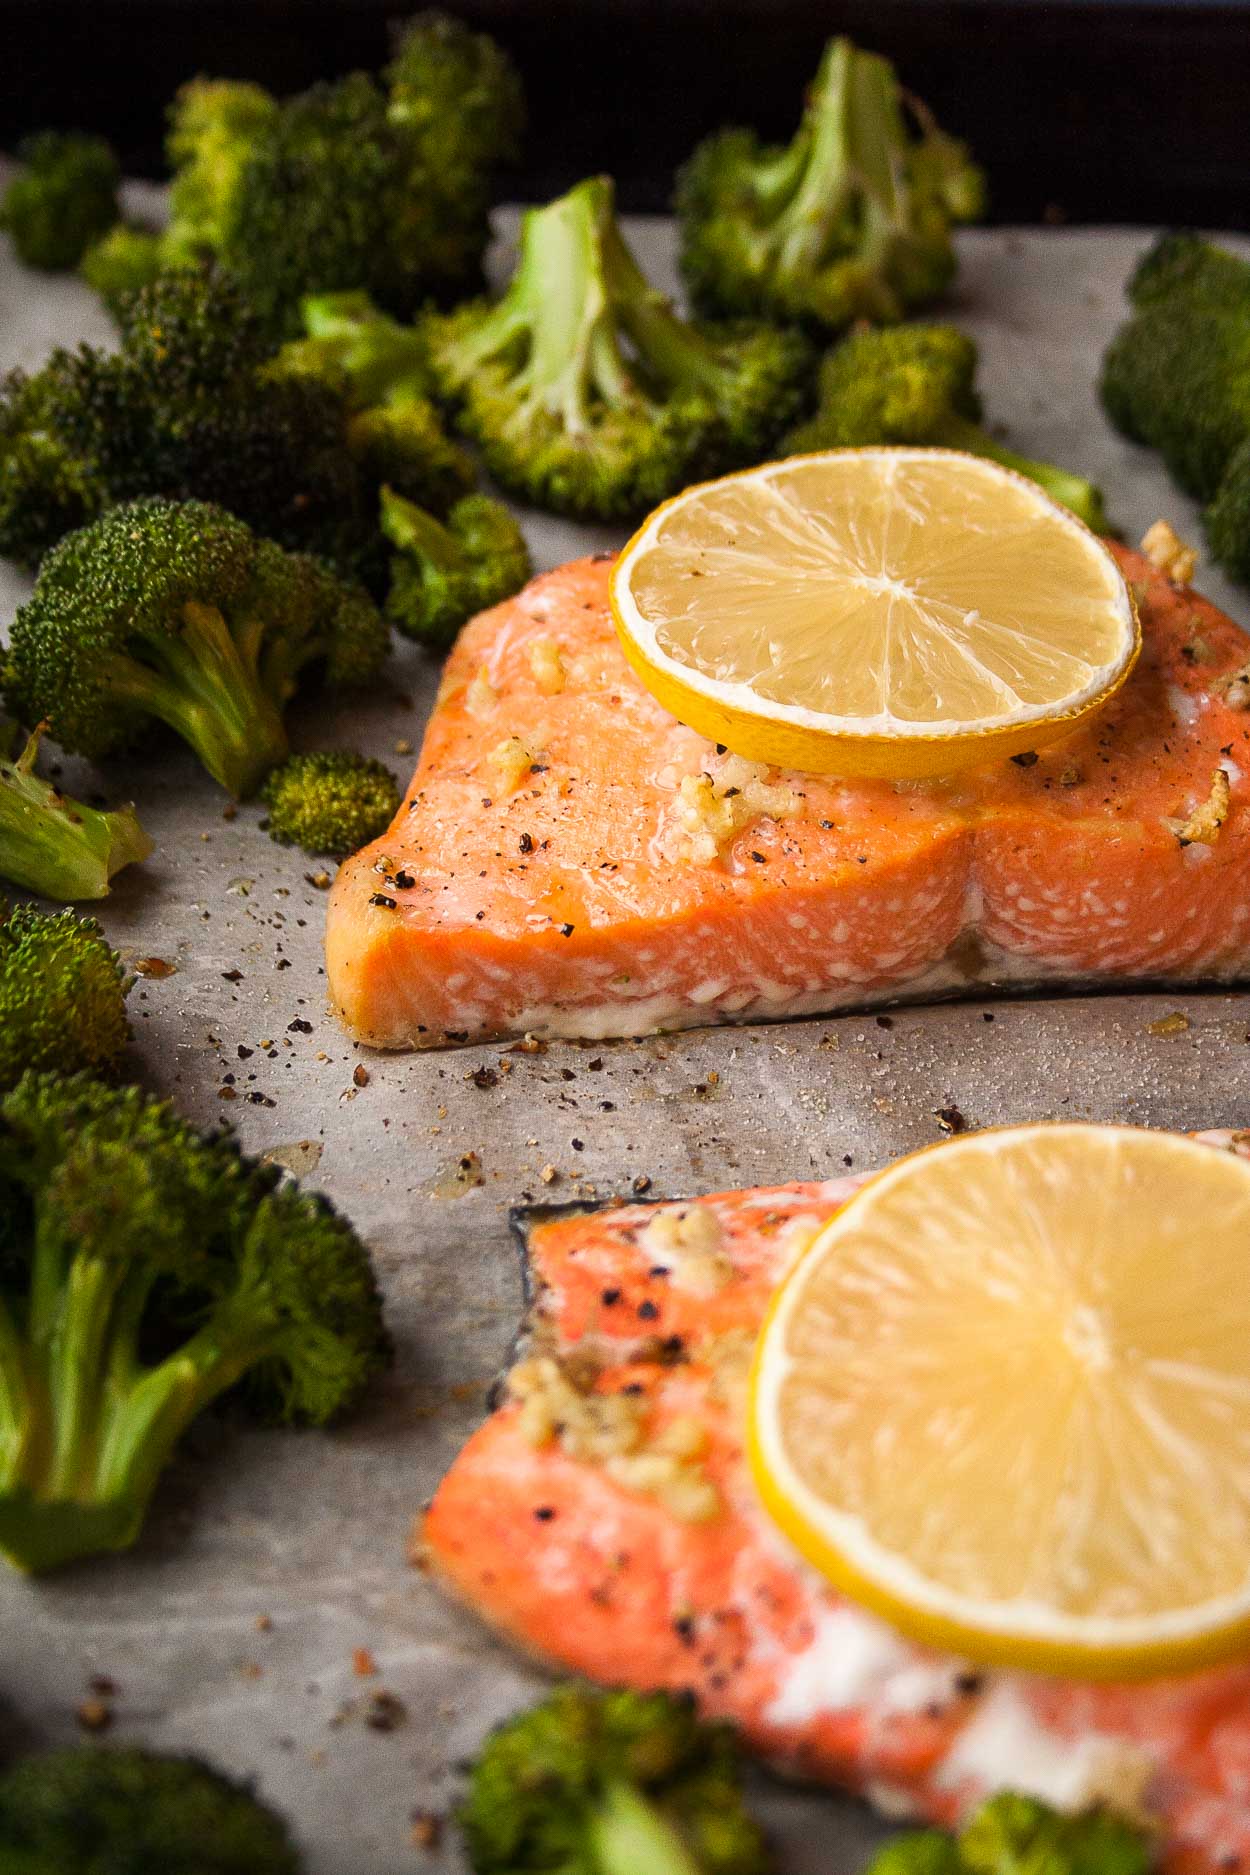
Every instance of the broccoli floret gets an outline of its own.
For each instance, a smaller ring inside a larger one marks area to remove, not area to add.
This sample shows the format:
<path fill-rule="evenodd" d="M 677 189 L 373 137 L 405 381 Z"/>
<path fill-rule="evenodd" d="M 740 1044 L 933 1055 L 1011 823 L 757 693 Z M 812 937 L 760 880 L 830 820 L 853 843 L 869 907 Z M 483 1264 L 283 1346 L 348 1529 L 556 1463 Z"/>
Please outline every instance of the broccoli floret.
<path fill-rule="evenodd" d="M 525 215 L 518 268 L 502 299 L 430 317 L 426 329 L 432 375 L 501 484 L 558 513 L 609 518 L 643 511 L 702 473 L 758 459 L 803 406 L 810 372 L 810 350 L 797 334 L 750 323 L 697 328 L 682 321 L 642 276 L 616 225 L 611 181 L 593 177 L 552 203 Z"/>
<path fill-rule="evenodd" d="M 299 1875 L 300 1862 L 283 1823 L 250 1790 L 195 1759 L 156 1756 L 136 1749 L 115 1750 L 89 1746 L 28 1756 L 0 1772 L 0 1864 L 12 1875 L 167 1875 Z"/>
<path fill-rule="evenodd" d="M 953 327 L 916 325 L 854 333 L 829 352 L 821 365 L 817 413 L 787 435 L 782 446 L 786 454 L 826 449 L 880 445 L 942 446 L 961 450 L 998 462 L 1035 482 L 1097 532 L 1109 531 L 1101 494 L 1091 482 L 1071 472 L 1020 455 L 995 441 L 980 425 L 981 405 L 974 386 L 977 357 L 974 341 Z"/>
<path fill-rule="evenodd" d="M 124 307 L 120 351 L 107 352 L 88 346 L 57 352 L 34 378 L 14 380 L 0 403 L 0 551 L 31 565 L 65 532 L 111 504 L 147 494 L 217 501 L 284 546 L 321 553 L 348 570 L 384 574 L 385 558 L 377 521 L 377 495 L 347 435 L 350 415 L 343 394 L 308 376 L 270 373 L 271 346 L 236 283 L 218 271 L 195 268 L 166 274 Z"/>
<path fill-rule="evenodd" d="M 42 728 L 36 729 L 19 753 L 10 746 L 5 726 L 0 723 L 0 878 L 47 898 L 63 901 L 99 900 L 108 894 L 112 877 L 127 865 L 145 860 L 154 849 L 131 806 L 105 812 L 66 795 L 34 772 Z"/>
<path fill-rule="evenodd" d="M 144 227 L 123 221 L 115 224 L 104 236 L 89 247 L 83 257 L 79 271 L 85 283 L 95 291 L 115 318 L 120 317 L 134 295 L 153 282 L 168 265 L 161 235 Z"/>
<path fill-rule="evenodd" d="M 597 1692 L 564 1685 L 535 1707 L 504 1724 L 487 1739 L 476 1762 L 459 1819 L 476 1875 L 526 1875 L 558 1870 L 564 1875 L 766 1875 L 775 1864 L 743 1802 L 741 1764 L 730 1729 L 699 1722 L 692 1702 L 662 1693 Z"/>
<path fill-rule="evenodd" d="M 181 86 L 170 108 L 166 152 L 173 175 L 170 193 L 170 223 L 162 245 L 167 263 L 219 252 L 227 237 L 244 171 L 258 140 L 276 120 L 280 106 L 262 87 L 247 82 L 198 78 Z"/>
<path fill-rule="evenodd" d="M 798 320 L 821 329 L 840 330 L 858 318 L 887 324 L 943 292 L 956 271 L 951 224 L 978 218 L 982 208 L 982 180 L 963 146 L 940 131 L 924 108 L 907 101 L 889 62 L 840 38 L 829 42 L 808 96 L 800 127 L 789 147 L 763 146 L 750 131 L 732 129 L 718 133 L 698 147 L 679 175 L 676 202 L 682 242 L 681 265 L 694 305 L 708 316 L 759 315 Z"/>
<path fill-rule="evenodd" d="M 297 846 L 310 854 L 343 859 L 385 832 L 399 808 L 401 796 L 393 776 L 383 763 L 346 750 L 295 755 L 269 775 L 259 797 L 268 811 L 268 832 L 277 843 Z"/>
<path fill-rule="evenodd" d="M 413 500 L 442 514 L 474 485 L 474 469 L 468 454 L 449 437 L 429 396 L 423 337 L 417 328 L 389 319 L 362 292 L 309 297 L 302 307 L 307 336 L 284 346 L 275 363 L 276 371 L 306 374 L 336 389 L 346 397 L 349 407 L 348 440 L 370 488 L 389 483 Z"/>
<path fill-rule="evenodd" d="M 934 1831 L 911 1832 L 888 1842 L 870 1866 L 869 1875 L 1147 1875 L 1155 1857 L 1148 1835 L 1107 1811 L 1096 1810 L 1076 1815 L 1063 1814 L 1034 1799 L 1006 1792 L 984 1803 L 953 1840 Z"/>
<path fill-rule="evenodd" d="M 62 542 L 43 562 L 33 597 L 18 612 L 11 633 L 9 681 L 13 712 L 26 720 L 45 721 L 62 747 L 96 757 L 127 747 L 158 719 L 185 739 L 212 775 L 234 794 L 246 797 L 289 751 L 282 713 L 309 667 L 320 666 L 331 687 L 367 683 L 379 670 L 387 652 L 387 626 L 363 589 L 347 584 L 310 556 L 289 554 L 217 507 L 152 498 L 119 507 Z"/>
<path fill-rule="evenodd" d="M 1105 357 L 1100 388 L 1103 403 L 1113 423 L 1127 435 L 1158 450 L 1175 480 L 1186 492 L 1207 504 L 1204 519 L 1213 554 L 1235 579 L 1250 580 L 1250 292 L 1250 263 L 1193 235 L 1172 234 L 1159 241 L 1138 266 L 1128 289 L 1135 312 L 1113 341 Z"/>
<path fill-rule="evenodd" d="M 382 530 L 399 551 L 391 559 L 391 586 L 385 608 L 390 621 L 406 636 L 438 648 L 447 647 L 466 620 L 519 590 L 530 576 L 531 562 L 525 539 L 515 519 L 503 505 L 481 494 L 468 495 L 454 505 L 444 524 L 388 487 L 382 495 Z"/>
<path fill-rule="evenodd" d="M 11 1089 L 28 1070 L 73 1074 L 82 1071 L 108 1076 L 119 1070 L 130 1035 L 124 1002 L 131 984 L 97 923 L 68 911 L 44 913 L 32 906 L 8 907 L 0 900 L 0 1088 Z"/>
<path fill-rule="evenodd" d="M 62 355 L 33 377 L 17 369 L 0 379 L 0 553 L 33 570 L 52 542 L 97 516 L 108 503 L 108 490 L 94 465 L 82 459 L 54 428 L 54 394 L 66 355 Z"/>
<path fill-rule="evenodd" d="M 119 216 L 117 193 L 120 176 L 117 160 L 107 142 L 85 135 L 46 131 L 26 141 L 17 152 L 24 168 L 8 187 L 0 204 L 0 229 L 7 231 L 22 262 L 49 273 L 76 269 L 88 247 L 109 229 Z"/>
<path fill-rule="evenodd" d="M 244 1158 L 229 1134 L 201 1135 L 137 1088 L 112 1089 L 88 1078 L 29 1074 L 0 1103 L 0 1215 L 5 1219 L 0 1268 L 0 1551 L 19 1569 L 34 1572 L 136 1541 L 157 1480 L 190 1420 L 225 1391 L 241 1387 L 255 1409 L 274 1419 L 325 1424 L 350 1407 L 386 1362 L 389 1349 L 370 1261 L 354 1231 L 322 1198 L 281 1182 L 279 1169 Z"/>

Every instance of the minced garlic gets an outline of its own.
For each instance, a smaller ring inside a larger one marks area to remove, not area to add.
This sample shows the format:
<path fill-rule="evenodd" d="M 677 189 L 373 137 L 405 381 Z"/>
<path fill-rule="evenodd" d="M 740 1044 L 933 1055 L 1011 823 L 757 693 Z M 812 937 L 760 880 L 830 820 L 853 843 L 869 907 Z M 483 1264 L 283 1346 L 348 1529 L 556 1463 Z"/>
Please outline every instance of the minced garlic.
<path fill-rule="evenodd" d="M 1169 522 L 1160 518 L 1148 529 L 1141 542 L 1141 550 L 1152 564 L 1175 585 L 1187 585 L 1192 581 L 1197 565 L 1197 555 L 1194 549 L 1183 542 Z"/>
<path fill-rule="evenodd" d="M 1213 687 L 1222 696 L 1226 706 L 1233 711 L 1242 712 L 1250 708 L 1250 662 L 1216 680 Z"/>
<path fill-rule="evenodd" d="M 549 696 L 559 694 L 565 688 L 566 676 L 559 646 L 552 638 L 544 636 L 533 639 L 529 647 L 529 664 L 534 680 L 542 694 Z"/>
<path fill-rule="evenodd" d="M 649 1405 L 644 1395 L 623 1393 L 603 1394 L 581 1389 L 555 1359 L 545 1355 L 519 1364 L 508 1376 L 508 1392 L 520 1402 L 520 1430 L 527 1443 L 539 1448 L 557 1442 L 573 1459 L 599 1465 L 623 1489 L 658 1500 L 678 1522 L 705 1522 L 720 1512 L 721 1496 L 700 1465 L 708 1441 L 705 1427 L 692 1415 L 678 1415 L 648 1441 L 645 1436 Z"/>
<path fill-rule="evenodd" d="M 534 758 L 517 736 L 512 735 L 497 745 L 487 754 L 486 761 L 498 774 L 497 786 L 504 792 L 512 792 L 531 768 Z"/>
<path fill-rule="evenodd" d="M 800 796 L 791 788 L 767 784 L 767 768 L 731 754 L 715 774 L 704 772 L 683 776 L 678 789 L 678 821 L 686 837 L 678 856 L 695 864 L 713 864 L 723 849 L 745 826 L 762 817 L 780 820 L 798 815 L 802 805 Z"/>
<path fill-rule="evenodd" d="M 733 1276 L 733 1264 L 722 1248 L 723 1229 L 715 1213 L 705 1205 L 658 1209 L 639 1239 L 649 1255 L 664 1262 L 670 1268 L 673 1287 L 697 1296 L 709 1297 L 719 1292 Z"/>
<path fill-rule="evenodd" d="M 1211 845 L 1215 842 L 1228 816 L 1231 795 L 1229 777 L 1224 768 L 1214 770 L 1209 796 L 1184 819 L 1169 819 L 1166 823 L 1182 847 L 1195 844 Z"/>
<path fill-rule="evenodd" d="M 465 706 L 469 713 L 479 719 L 484 719 L 492 713 L 498 702 L 498 696 L 486 673 L 485 667 L 479 667 L 469 685 L 465 694 Z"/>

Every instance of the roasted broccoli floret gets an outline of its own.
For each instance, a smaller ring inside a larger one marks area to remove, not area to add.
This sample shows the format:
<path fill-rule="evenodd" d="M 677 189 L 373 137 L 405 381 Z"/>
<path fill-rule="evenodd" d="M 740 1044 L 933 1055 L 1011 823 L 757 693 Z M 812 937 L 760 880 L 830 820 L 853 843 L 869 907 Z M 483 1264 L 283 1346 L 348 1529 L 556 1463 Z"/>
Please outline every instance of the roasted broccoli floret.
<path fill-rule="evenodd" d="M 130 1035 L 124 1000 L 131 985 L 97 923 L 68 911 L 44 913 L 32 906 L 9 907 L 0 900 L 0 1089 L 10 1089 L 30 1070 L 71 1074 L 81 1071 L 107 1076 L 119 1069 Z"/>
<path fill-rule="evenodd" d="M 154 849 L 131 806 L 105 811 L 76 800 L 37 775 L 34 769 L 43 728 L 38 728 L 18 751 L 9 726 L 0 721 L 0 878 L 47 898 L 63 901 L 97 900 L 108 894 L 112 877 L 126 866 L 146 859 Z"/>
<path fill-rule="evenodd" d="M 641 274 L 616 225 L 611 181 L 593 177 L 552 203 L 525 215 L 518 268 L 502 300 L 476 303 L 428 320 L 426 330 L 432 376 L 501 484 L 555 512 L 609 518 L 643 511 L 701 474 L 760 458 L 804 404 L 810 373 L 810 352 L 798 334 L 752 324 L 697 328 L 682 321 Z"/>
<path fill-rule="evenodd" d="M 95 465 L 84 459 L 58 434 L 54 410 L 68 354 L 61 353 L 42 371 L 32 376 L 17 369 L 0 379 L 0 553 L 32 569 L 50 545 L 65 534 L 97 516 L 108 503 L 108 491 Z"/>
<path fill-rule="evenodd" d="M 120 318 L 132 297 L 155 280 L 168 265 L 160 233 L 139 225 L 119 220 L 101 239 L 92 244 L 84 254 L 79 270 L 84 281 L 98 294 L 115 318 Z"/>
<path fill-rule="evenodd" d="M 467 495 L 453 507 L 444 523 L 389 488 L 382 495 L 382 529 L 398 550 L 391 559 L 391 583 L 384 610 L 401 633 L 438 649 L 448 646 L 464 621 L 518 591 L 530 576 L 531 562 L 525 539 L 515 519 L 503 505 L 481 494 Z"/>
<path fill-rule="evenodd" d="M 219 271 L 196 268 L 165 274 L 123 308 L 121 350 L 57 351 L 35 377 L 13 379 L 0 401 L 0 551 L 32 566 L 62 534 L 111 504 L 150 494 L 217 501 L 284 546 L 316 552 L 367 578 L 384 577 L 385 554 L 377 519 L 377 490 L 349 436 L 350 411 L 342 393 L 308 376 L 270 372 L 271 348 L 237 284 Z"/>
<path fill-rule="evenodd" d="M 822 330 L 840 330 L 859 318 L 887 324 L 943 292 L 956 271 L 951 224 L 976 219 L 982 211 L 982 179 L 963 145 L 939 131 L 926 109 L 905 96 L 890 62 L 839 38 L 828 44 L 810 91 L 798 133 L 787 147 L 764 146 L 750 130 L 725 129 L 700 145 L 679 174 L 676 197 L 683 273 L 695 307 L 709 316 L 758 315 L 797 320 Z"/>
<path fill-rule="evenodd" d="M 775 1864 L 744 1804 L 740 1761 L 730 1729 L 699 1722 L 692 1702 L 661 1693 L 597 1692 L 566 1685 L 495 1731 L 481 1749 L 459 1817 L 473 1868 L 480 1875 L 539 1875 L 540 1870 L 582 1875 L 766 1875 Z"/>
<path fill-rule="evenodd" d="M 0 1382 L 0 1554 L 31 1573 L 136 1541 L 156 1482 L 190 1420 L 225 1391 L 241 1387 L 254 1408 L 273 1418 L 325 1424 L 353 1405 L 389 1354 L 379 1298 L 367 1253 L 351 1227 L 319 1197 L 282 1183 L 280 1170 L 245 1158 L 228 1134 L 202 1135 L 136 1088 L 112 1089 L 88 1078 L 29 1074 L 0 1103 Z"/>
<path fill-rule="evenodd" d="M 219 252 L 227 239 L 244 172 L 258 141 L 277 119 L 279 104 L 262 87 L 242 81 L 214 80 L 200 77 L 181 86 L 170 108 L 166 152 L 173 175 L 170 193 L 170 222 L 162 244 L 166 263 Z"/>
<path fill-rule="evenodd" d="M 344 582 L 313 557 L 287 553 L 218 507 L 153 498 L 122 506 L 64 540 L 43 562 L 33 597 L 19 609 L 11 633 L 9 683 L 13 712 L 26 720 L 44 721 L 64 748 L 97 757 L 125 748 L 160 720 L 187 741 L 213 777 L 235 795 L 247 796 L 289 751 L 282 712 L 311 667 L 319 667 L 330 687 L 367 683 L 379 671 L 389 644 L 385 622 L 363 589 Z"/>
<path fill-rule="evenodd" d="M 293 756 L 269 775 L 259 797 L 267 809 L 269 836 L 282 845 L 296 845 L 308 853 L 342 860 L 385 832 L 402 800 L 395 779 L 383 763 L 350 751 L 324 751 Z"/>
<path fill-rule="evenodd" d="M 199 1760 L 85 1746 L 30 1756 L 0 1772 L 0 1865 L 11 1875 L 190 1875 L 299 1875 L 300 1862 L 283 1823 L 244 1785 L 233 1782 Z"/>
<path fill-rule="evenodd" d="M 423 339 L 418 329 L 389 319 L 362 292 L 309 297 L 302 307 L 307 336 L 284 346 L 274 364 L 278 371 L 307 374 L 343 394 L 349 407 L 348 440 L 371 489 L 390 482 L 409 498 L 442 514 L 474 485 L 474 469 L 468 454 L 448 436 L 436 407 L 429 399 Z"/>
<path fill-rule="evenodd" d="M 1100 491 L 1085 478 L 1050 464 L 1027 458 L 1001 445 L 980 426 L 981 404 L 974 385 L 977 357 L 975 342 L 952 326 L 911 326 L 854 333 L 827 354 L 820 371 L 818 406 L 815 416 L 789 433 L 781 447 L 786 454 L 846 447 L 905 445 L 950 447 L 993 460 L 1036 482 L 1098 533 L 1109 531 Z"/>
<path fill-rule="evenodd" d="M 0 228 L 8 233 L 20 259 L 31 267 L 50 272 L 69 271 L 77 267 L 88 247 L 111 227 L 119 216 L 117 193 L 120 175 L 117 159 L 107 143 L 93 136 L 47 131 L 27 140 L 17 151 L 23 167 L 0 200 Z"/>
<path fill-rule="evenodd" d="M 1104 360 L 1100 394 L 1111 421 L 1127 435 L 1158 450 L 1179 486 L 1206 505 L 1204 519 L 1213 554 L 1235 579 L 1250 580 L 1250 263 L 1193 235 L 1175 234 L 1164 237 L 1143 259 L 1128 287 L 1134 314 L 1113 340 Z"/>
<path fill-rule="evenodd" d="M 869 1875 L 1147 1875 L 1154 1859 L 1149 1836 L 1105 1809 L 1075 1815 L 1063 1814 L 1032 1798 L 1006 1793 L 985 1802 L 953 1839 L 931 1830 L 906 1833 L 886 1844 L 870 1866 Z"/>

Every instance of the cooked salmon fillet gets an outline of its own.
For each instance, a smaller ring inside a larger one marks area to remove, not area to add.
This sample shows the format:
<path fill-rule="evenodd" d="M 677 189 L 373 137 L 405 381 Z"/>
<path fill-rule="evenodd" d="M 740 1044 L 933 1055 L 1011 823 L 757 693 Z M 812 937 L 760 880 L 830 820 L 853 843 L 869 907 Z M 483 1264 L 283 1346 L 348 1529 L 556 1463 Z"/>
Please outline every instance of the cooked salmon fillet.
<path fill-rule="evenodd" d="M 469 624 L 453 650 L 407 799 L 388 833 L 342 867 L 329 907 L 328 987 L 345 1026 L 358 1041 L 387 1049 L 426 1046 L 524 1033 L 596 1038 L 712 1023 L 819 1012 L 970 987 L 1121 980 L 1228 980 L 1245 974 L 1250 943 L 1250 685 L 1225 682 L 1250 660 L 1250 638 L 1206 600 L 1171 584 L 1138 554 L 1118 554 L 1140 597 L 1145 650 L 1127 686 L 1093 723 L 1047 750 L 932 783 L 855 782 L 755 770 L 682 726 L 649 695 L 626 665 L 607 611 L 608 555 L 570 563 Z"/>
<path fill-rule="evenodd" d="M 414 1533 L 413 1558 L 530 1653 L 603 1683 L 692 1690 L 706 1714 L 733 1720 L 754 1748 L 785 1769 L 862 1793 L 887 1814 L 952 1824 L 990 1793 L 1014 1788 L 1072 1810 L 1100 1800 L 1159 1825 L 1169 1872 L 1212 1875 L 1250 1862 L 1250 1663 L 1142 1685 L 1087 1684 L 977 1668 L 923 1651 L 835 1594 L 790 1548 L 760 1510 L 745 1464 L 741 1423 L 747 1359 L 771 1289 L 791 1256 L 848 1196 L 856 1180 L 715 1195 L 698 1203 L 533 1215 L 525 1230 L 533 1310 L 527 1354 L 510 1376 L 505 1401 L 467 1444 Z"/>

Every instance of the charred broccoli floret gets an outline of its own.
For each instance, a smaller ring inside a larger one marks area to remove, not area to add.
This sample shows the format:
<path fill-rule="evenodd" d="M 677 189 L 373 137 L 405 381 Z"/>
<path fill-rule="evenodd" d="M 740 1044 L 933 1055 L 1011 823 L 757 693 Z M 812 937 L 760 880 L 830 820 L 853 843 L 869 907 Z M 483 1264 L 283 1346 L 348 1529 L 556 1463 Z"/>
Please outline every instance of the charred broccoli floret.
<path fill-rule="evenodd" d="M 351 1406 L 386 1362 L 388 1345 L 370 1261 L 354 1230 L 321 1199 L 280 1181 L 280 1171 L 244 1157 L 228 1134 L 202 1136 L 136 1088 L 114 1090 L 88 1078 L 30 1074 L 0 1102 L 0 1212 L 6 1220 L 0 1269 L 0 1551 L 19 1569 L 33 1572 L 136 1541 L 154 1487 L 189 1422 L 218 1396 L 241 1385 L 252 1405 L 273 1418 L 325 1424 Z"/>
<path fill-rule="evenodd" d="M 1250 263 L 1192 234 L 1165 236 L 1141 261 L 1128 287 L 1134 314 L 1114 339 L 1105 357 L 1100 389 L 1104 406 L 1113 423 L 1125 434 L 1158 450 L 1179 486 L 1206 505 L 1204 520 L 1213 554 L 1234 578 L 1250 582 Z"/>
<path fill-rule="evenodd" d="M 105 812 L 68 796 L 35 773 L 35 764 L 43 728 L 36 729 L 20 750 L 14 749 L 10 726 L 0 722 L 0 878 L 47 898 L 64 902 L 100 899 L 108 894 L 112 877 L 126 866 L 146 859 L 154 849 L 131 806 Z"/>
<path fill-rule="evenodd" d="M 468 495 L 454 505 L 444 523 L 388 487 L 382 495 L 382 529 L 398 550 L 391 559 L 391 583 L 384 610 L 400 633 L 439 649 L 448 646 L 464 621 L 518 591 L 530 577 L 531 563 L 526 541 L 515 519 L 503 505 L 481 494 Z"/>
<path fill-rule="evenodd" d="M 393 776 L 383 763 L 349 751 L 324 751 L 293 756 L 269 775 L 259 797 L 268 811 L 268 832 L 280 844 L 298 846 L 307 853 L 343 859 L 385 832 L 399 808 L 401 796 Z"/>
<path fill-rule="evenodd" d="M 148 494 L 216 501 L 286 547 L 316 552 L 366 579 L 384 580 L 385 553 L 378 525 L 376 482 L 350 435 L 351 411 L 342 392 L 310 376 L 271 371 L 271 347 L 237 283 L 215 269 L 189 268 L 165 275 L 125 305 L 120 350 L 57 351 L 34 378 L 14 378 L 0 401 L 0 551 L 32 566 L 62 534 L 112 504 Z M 409 450 L 416 479 L 421 447 L 414 437 Z M 444 472 L 431 436 L 432 475 Z"/>
<path fill-rule="evenodd" d="M 283 1823 L 243 1785 L 235 1783 L 198 1760 L 87 1746 L 34 1755 L 10 1765 L 0 1775 L 0 1866 L 16 1875 L 192 1875 L 299 1875 L 300 1862 Z"/>
<path fill-rule="evenodd" d="M 77 267 L 87 249 L 117 221 L 120 173 L 115 154 L 104 140 L 80 134 L 46 131 L 27 140 L 17 151 L 23 167 L 0 200 L 0 228 L 8 233 L 20 259 L 29 266 L 48 272 L 68 271 Z"/>
<path fill-rule="evenodd" d="M 243 176 L 257 142 L 277 119 L 279 104 L 262 88 L 252 83 L 199 77 L 181 86 L 170 108 L 166 152 L 173 175 L 170 193 L 170 222 L 162 243 L 166 264 L 219 252 L 227 239 Z"/>
<path fill-rule="evenodd" d="M 760 1832 L 743 1805 L 741 1763 L 729 1728 L 699 1722 L 692 1702 L 661 1693 L 597 1692 L 566 1685 L 495 1731 L 482 1747 L 459 1818 L 475 1875 L 539 1875 L 539 1871 L 576 1871 L 578 1875 L 767 1875 L 774 1865 Z"/>
<path fill-rule="evenodd" d="M 161 234 L 140 225 L 119 220 L 101 239 L 92 244 L 84 254 L 79 270 L 83 279 L 100 297 L 115 319 L 120 318 L 134 295 L 152 283 L 167 266 Z"/>
<path fill-rule="evenodd" d="M 107 1077 L 119 1069 L 130 1035 L 125 1002 L 130 983 L 97 923 L 68 911 L 44 913 L 32 906 L 9 907 L 0 900 L 0 1088 L 10 1089 L 30 1070 L 71 1074 L 82 1070 Z"/>
<path fill-rule="evenodd" d="M 815 416 L 789 433 L 782 446 L 785 453 L 878 445 L 946 446 L 991 459 L 1034 481 L 1097 532 L 1109 530 L 1100 492 L 1089 480 L 1053 465 L 1024 457 L 998 443 L 980 426 L 981 404 L 974 385 L 977 357 L 975 342 L 953 327 L 915 325 L 853 334 L 828 353 L 820 370 L 818 404 Z"/>
<path fill-rule="evenodd" d="M 759 325 L 696 327 L 683 322 L 641 274 L 616 225 L 611 181 L 594 177 L 524 219 L 519 264 L 510 285 L 498 303 L 477 302 L 426 322 L 430 367 L 436 383 L 501 484 L 555 512 L 609 518 L 643 511 L 702 473 L 758 459 L 803 406 L 810 372 L 809 348 L 797 334 Z"/>
<path fill-rule="evenodd" d="M 840 330 L 859 318 L 889 323 L 943 292 L 956 271 L 951 224 L 978 218 L 982 210 L 982 178 L 962 145 L 939 130 L 924 107 L 905 97 L 889 62 L 840 38 L 829 42 L 808 96 L 799 131 L 788 147 L 763 146 L 750 130 L 725 129 L 699 146 L 679 175 L 677 193 L 682 270 L 695 306 L 709 316 L 759 315 L 798 320 L 821 329 Z"/>
<path fill-rule="evenodd" d="M 1154 1859 L 1148 1835 L 1105 1809 L 1073 1815 L 1061 1813 L 1034 1799 L 1006 1792 L 989 1800 L 965 1823 L 955 1839 L 932 1830 L 909 1832 L 888 1842 L 871 1864 L 868 1875 L 1025 1875 L 1147 1875 Z"/>
<path fill-rule="evenodd" d="M 363 589 L 346 583 L 310 556 L 289 554 L 222 510 L 199 502 L 176 503 L 157 498 L 122 506 L 64 540 L 43 562 L 33 597 L 18 612 L 11 633 L 9 684 L 14 713 L 28 720 L 45 720 L 62 747 L 95 757 L 127 747 L 157 719 L 186 740 L 212 775 L 235 795 L 247 796 L 289 751 L 282 712 L 311 667 L 320 667 L 330 687 L 367 683 L 380 670 L 389 642 L 385 623 Z"/>

